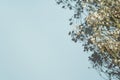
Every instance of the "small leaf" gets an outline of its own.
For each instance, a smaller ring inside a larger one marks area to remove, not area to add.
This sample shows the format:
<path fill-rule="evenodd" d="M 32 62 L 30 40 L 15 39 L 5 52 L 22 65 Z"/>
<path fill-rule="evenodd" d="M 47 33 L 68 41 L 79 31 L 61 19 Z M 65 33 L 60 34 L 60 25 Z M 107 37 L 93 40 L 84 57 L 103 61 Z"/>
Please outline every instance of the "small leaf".
<path fill-rule="evenodd" d="M 68 35 L 71 35 L 71 32 L 69 32 Z"/>
<path fill-rule="evenodd" d="M 62 6 L 62 8 L 65 8 L 65 6 Z"/>
<path fill-rule="evenodd" d="M 71 18 L 68 20 L 71 21 L 73 19 Z"/>
<path fill-rule="evenodd" d="M 72 22 L 71 21 L 69 25 L 72 25 L 74 23 Z"/>

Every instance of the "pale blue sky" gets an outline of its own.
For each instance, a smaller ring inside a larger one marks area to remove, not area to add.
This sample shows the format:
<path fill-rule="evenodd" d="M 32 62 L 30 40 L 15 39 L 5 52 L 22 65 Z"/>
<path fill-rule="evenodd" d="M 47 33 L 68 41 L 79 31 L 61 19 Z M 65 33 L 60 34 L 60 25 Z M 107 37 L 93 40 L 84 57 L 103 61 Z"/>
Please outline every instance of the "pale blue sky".
<path fill-rule="evenodd" d="M 82 48 L 80 44 L 76 44 L 70 40 L 71 38 L 67 35 L 68 31 L 72 28 L 67 24 L 69 24 L 68 19 L 72 16 L 72 12 L 62 9 L 56 4 L 54 0 L 0 0 L 0 80 L 101 80 L 100 76 L 98 74 L 95 70 L 87 68 L 92 65 L 88 61 L 87 54 L 82 51 Z"/>

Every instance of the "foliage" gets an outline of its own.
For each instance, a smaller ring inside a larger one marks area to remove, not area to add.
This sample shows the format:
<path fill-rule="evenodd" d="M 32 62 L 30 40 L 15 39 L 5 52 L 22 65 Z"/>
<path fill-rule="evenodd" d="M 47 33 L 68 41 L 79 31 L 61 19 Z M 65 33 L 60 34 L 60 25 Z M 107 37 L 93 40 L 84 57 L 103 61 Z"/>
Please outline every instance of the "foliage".
<path fill-rule="evenodd" d="M 92 54 L 89 58 L 89 59 L 92 63 L 94 68 L 101 72 L 105 73 L 105 75 L 107 75 L 110 80 L 115 78 L 116 80 L 120 80 L 120 42 L 120 0 L 56 0 L 56 1 L 58 5 L 61 4 L 62 6 L 62 8 L 67 8 L 70 10 L 74 11 L 74 15 L 69 19 L 70 23 L 70 25 L 74 26 L 74 28 L 76 28 L 69 32 L 69 35 L 71 35 L 72 39 L 74 42 L 81 41 L 83 42 L 84 50 L 84 51 L 88 51 L 92 52 Z"/>

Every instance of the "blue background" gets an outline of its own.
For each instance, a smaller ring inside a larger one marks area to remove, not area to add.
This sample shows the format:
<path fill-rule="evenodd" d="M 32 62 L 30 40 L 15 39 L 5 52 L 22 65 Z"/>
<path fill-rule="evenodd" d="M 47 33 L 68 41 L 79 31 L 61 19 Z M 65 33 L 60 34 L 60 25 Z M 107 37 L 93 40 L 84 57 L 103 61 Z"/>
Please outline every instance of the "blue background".
<path fill-rule="evenodd" d="M 71 11 L 62 9 L 56 4 L 54 0 L 0 0 L 0 80 L 101 80 L 101 79 L 96 70 L 92 69 L 88 69 L 91 65 L 89 61 L 88 62 L 88 57 L 87 53 L 83 52 L 83 49 L 80 43 L 75 43 L 71 41 L 71 37 L 69 35 L 68 37 L 68 32 L 73 28 L 68 25 L 69 24 L 68 20 L 73 14 Z"/>

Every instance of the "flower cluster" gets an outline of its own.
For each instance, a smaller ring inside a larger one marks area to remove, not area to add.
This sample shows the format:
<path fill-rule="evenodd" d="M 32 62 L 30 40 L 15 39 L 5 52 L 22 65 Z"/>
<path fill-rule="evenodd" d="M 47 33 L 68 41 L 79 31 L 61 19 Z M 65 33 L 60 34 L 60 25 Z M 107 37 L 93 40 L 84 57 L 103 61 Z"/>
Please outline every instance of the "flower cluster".
<path fill-rule="evenodd" d="M 119 77 L 120 71 L 120 33 L 120 0 L 57 0 L 57 3 L 63 5 L 62 8 L 69 8 L 69 9 L 74 11 L 74 15 L 69 20 L 71 25 L 76 26 L 74 30 L 73 29 L 70 33 L 69 31 L 69 35 L 71 35 L 72 39 L 74 42 L 81 41 L 83 42 L 84 50 L 85 51 L 90 51 L 94 53 L 88 58 L 93 62 L 93 65 L 98 66 L 99 66 L 100 70 L 109 75 L 114 76 L 116 79 L 120 80 L 120 75 Z M 77 23 L 77 27 L 75 22 L 79 22 L 81 23 Z M 106 69 L 105 72 L 102 68 Z"/>

